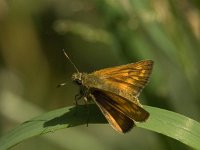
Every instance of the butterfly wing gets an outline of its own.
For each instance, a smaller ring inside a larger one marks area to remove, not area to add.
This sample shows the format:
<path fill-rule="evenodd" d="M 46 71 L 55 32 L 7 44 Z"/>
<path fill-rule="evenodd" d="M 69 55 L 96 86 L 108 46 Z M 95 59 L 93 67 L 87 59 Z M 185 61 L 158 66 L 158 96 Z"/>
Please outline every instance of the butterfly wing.
<path fill-rule="evenodd" d="M 120 66 L 109 68 L 103 69 L 92 73 L 91 75 L 95 76 L 99 82 L 100 83 L 95 84 L 94 83 L 90 86 L 92 87 L 92 86 L 99 89 L 103 89 L 106 91 L 114 92 L 115 93 L 130 100 L 131 100 L 135 99 L 131 97 L 138 97 L 141 91 L 147 83 L 149 79 L 153 66 L 153 61 L 149 60 L 143 60 L 145 61 L 140 61 L 138 62 Z"/>
<path fill-rule="evenodd" d="M 109 106 L 105 107 L 100 103 L 96 101 L 96 103 L 99 107 L 102 112 L 111 126 L 117 131 L 121 133 L 125 133 L 129 131 L 133 128 L 134 124 L 134 121 L 129 118 L 120 112 L 116 111 L 118 110 L 113 109 L 110 107 Z"/>
<path fill-rule="evenodd" d="M 115 127 L 115 123 L 113 120 L 117 121 L 118 125 L 126 119 L 127 120 L 128 120 L 127 117 L 132 120 L 139 122 L 143 122 L 144 121 L 149 117 L 149 113 L 145 110 L 131 101 L 127 100 L 127 99 L 113 93 L 107 91 L 97 90 L 92 90 L 91 93 L 94 97 L 95 102 L 96 102 L 101 109 L 102 111 L 105 115 L 107 119 L 111 124 L 111 125 Z M 118 118 L 119 116 L 119 121 L 117 120 Z M 127 122 L 130 123 L 130 121 Z M 118 129 L 117 126 L 116 128 Z"/>

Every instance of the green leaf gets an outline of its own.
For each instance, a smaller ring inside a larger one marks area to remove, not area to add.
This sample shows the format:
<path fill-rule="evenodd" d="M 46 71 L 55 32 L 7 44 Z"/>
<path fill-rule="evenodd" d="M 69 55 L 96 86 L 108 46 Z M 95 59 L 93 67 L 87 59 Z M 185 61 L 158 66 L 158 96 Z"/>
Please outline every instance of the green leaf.
<path fill-rule="evenodd" d="M 143 128 L 160 133 L 164 135 L 168 136 L 181 142 L 195 149 L 200 149 L 200 123 L 192 119 L 177 113 L 170 111 L 158 108 L 147 106 L 145 106 L 145 109 L 150 112 L 150 118 L 144 123 L 137 123 L 137 126 Z"/>
<path fill-rule="evenodd" d="M 57 130 L 65 128 L 74 127 L 80 125 L 87 124 L 87 120 L 89 124 L 103 123 L 107 123 L 104 117 L 96 105 L 92 104 L 83 107 L 82 105 L 75 107 L 68 107 L 55 110 L 47 113 L 28 121 L 23 123 L 8 133 L 0 139 L 0 149 L 6 149 L 10 148 L 26 139 L 34 136 L 43 134 Z M 191 147 L 196 149 L 200 149 L 199 142 L 200 144 L 200 124 L 196 121 L 182 115 L 166 110 L 148 106 L 144 106 L 146 110 L 150 112 L 150 118 L 144 123 L 137 123 L 136 126 L 143 128 L 160 133 L 175 139 Z"/>

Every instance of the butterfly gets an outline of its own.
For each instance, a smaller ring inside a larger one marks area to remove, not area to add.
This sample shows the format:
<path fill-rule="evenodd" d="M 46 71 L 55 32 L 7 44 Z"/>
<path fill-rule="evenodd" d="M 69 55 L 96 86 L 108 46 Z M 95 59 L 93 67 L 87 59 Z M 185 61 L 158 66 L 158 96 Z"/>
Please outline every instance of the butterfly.
<path fill-rule="evenodd" d="M 80 86 L 80 94 L 75 98 L 77 99 L 84 98 L 86 102 L 90 99 L 94 100 L 94 101 L 100 109 L 103 114 L 111 126 L 117 131 L 121 133 L 125 133 L 131 130 L 135 126 L 135 122 L 143 122 L 147 120 L 150 114 L 143 108 L 138 99 L 139 94 L 148 82 L 151 73 L 153 68 L 153 60 L 145 60 L 134 63 L 103 69 L 89 73 L 80 73 L 76 67 L 73 63 L 69 58 L 65 52 L 65 55 L 71 62 L 74 66 L 76 68 L 77 72 L 72 75 L 72 79 L 76 84 Z"/>

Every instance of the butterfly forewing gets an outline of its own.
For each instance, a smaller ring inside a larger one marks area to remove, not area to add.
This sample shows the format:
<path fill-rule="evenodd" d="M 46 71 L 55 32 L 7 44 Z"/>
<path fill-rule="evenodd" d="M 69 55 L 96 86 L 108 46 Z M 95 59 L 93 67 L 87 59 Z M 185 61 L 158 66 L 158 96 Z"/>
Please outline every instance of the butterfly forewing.
<path fill-rule="evenodd" d="M 147 83 L 152 70 L 153 65 L 153 61 L 149 60 L 144 60 L 146 61 L 142 61 L 135 63 L 133 63 L 116 67 L 104 69 L 91 73 L 91 75 L 96 77 L 97 78 L 101 81 L 101 84 L 97 83 L 97 84 L 90 85 L 96 88 L 103 89 L 106 91 L 114 92 L 114 93 L 126 98 L 130 100 L 135 100 L 131 97 L 138 97 L 141 91 Z"/>

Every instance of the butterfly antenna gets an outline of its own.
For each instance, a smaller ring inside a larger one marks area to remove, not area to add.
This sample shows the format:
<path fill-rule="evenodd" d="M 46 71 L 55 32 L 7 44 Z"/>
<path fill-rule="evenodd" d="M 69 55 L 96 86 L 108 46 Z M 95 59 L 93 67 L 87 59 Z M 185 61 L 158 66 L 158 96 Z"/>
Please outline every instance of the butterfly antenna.
<path fill-rule="evenodd" d="M 66 57 L 74 67 L 76 70 L 78 74 L 79 72 L 79 71 L 75 64 L 74 64 L 67 54 L 63 48 L 63 52 Z"/>

